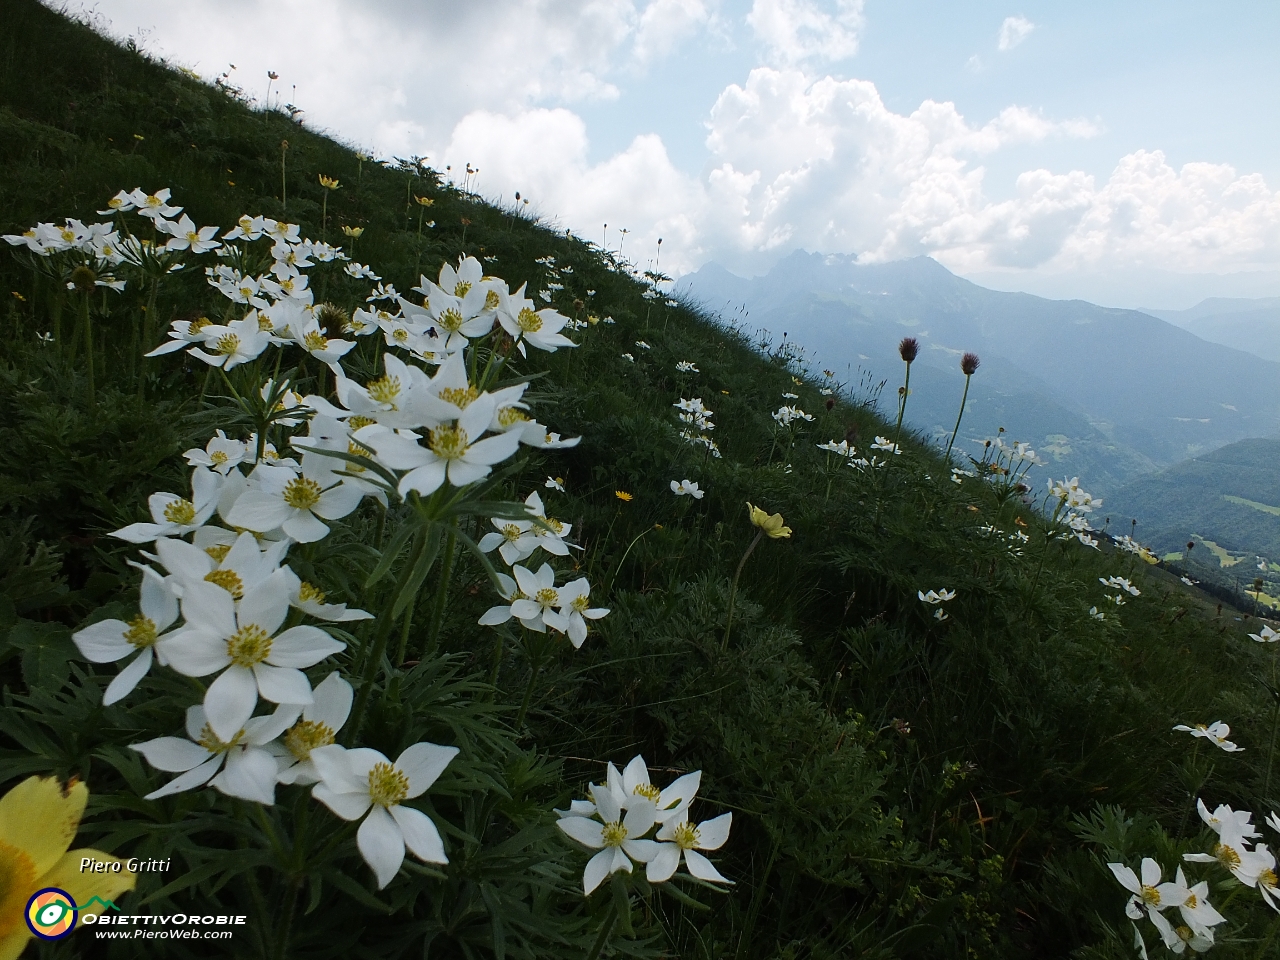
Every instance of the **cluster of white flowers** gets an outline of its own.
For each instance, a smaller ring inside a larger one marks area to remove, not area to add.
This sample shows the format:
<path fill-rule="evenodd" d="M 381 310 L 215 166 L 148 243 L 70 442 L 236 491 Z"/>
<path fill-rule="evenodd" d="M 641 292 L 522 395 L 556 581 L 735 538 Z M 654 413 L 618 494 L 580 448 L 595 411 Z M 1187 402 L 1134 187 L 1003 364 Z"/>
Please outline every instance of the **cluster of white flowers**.
<path fill-rule="evenodd" d="M 675 366 L 676 372 L 685 373 L 699 373 L 700 371 L 696 365 L 696 364 L 690 361 L 678 361 Z"/>
<path fill-rule="evenodd" d="M 573 800 L 568 810 L 556 810 L 560 817 L 557 825 L 569 837 L 594 853 L 584 869 L 583 890 L 588 895 L 610 875 L 619 871 L 631 872 L 635 863 L 644 863 L 649 883 L 668 882 L 683 861 L 691 876 L 710 882 L 730 883 L 700 851 L 717 851 L 727 840 L 733 819 L 730 812 L 699 824 L 689 821 L 689 810 L 701 780 L 701 770 L 680 776 L 663 790 L 652 783 L 643 757 L 636 756 L 621 773 L 612 762 L 608 764 L 606 782 L 589 786 L 590 800 Z"/>
<path fill-rule="evenodd" d="M 973 471 L 952 466 L 951 471 L 950 481 L 958 485 L 962 485 L 964 477 L 974 478 L 978 475 Z"/>
<path fill-rule="evenodd" d="M 947 620 L 949 616 L 940 605 L 955 598 L 957 592 L 944 588 L 939 590 L 930 589 L 927 593 L 923 591 L 918 591 L 918 599 L 927 605 L 936 606 L 933 617 L 940 622 Z"/>
<path fill-rule="evenodd" d="M 774 420 L 781 425 L 789 427 L 793 422 L 799 420 L 811 422 L 816 418 L 797 407 L 784 405 L 771 415 Z"/>
<path fill-rule="evenodd" d="M 105 690 L 106 705 L 126 698 L 155 664 L 202 682 L 203 701 L 186 709 L 186 737 L 163 737 L 133 746 L 156 769 L 180 775 L 146 796 L 149 800 L 208 785 L 231 796 L 271 805 L 277 784 L 315 785 L 311 794 L 345 820 L 362 819 L 357 845 L 383 888 L 399 871 L 406 847 L 425 862 L 447 863 L 441 836 L 427 815 L 403 804 L 426 791 L 458 752 L 458 748 L 418 742 L 393 762 L 369 748 L 346 749 L 335 742 L 352 709 L 352 686 L 334 671 L 313 689 L 307 672 L 346 647 L 323 624 L 368 619 L 372 614 L 327 601 L 321 589 L 298 578 L 286 561 L 292 544 L 319 542 L 368 496 L 381 502 L 475 484 L 523 445 L 546 449 L 574 446 L 527 415 L 523 383 L 490 392 L 469 379 L 466 350 L 479 337 L 521 352 L 575 346 L 560 333 L 566 318 L 535 305 L 469 258 L 442 268 L 438 284 L 421 277 L 419 306 L 380 283 L 365 301 L 394 300 L 397 312 L 357 310 L 339 332 L 362 336 L 381 330 L 388 344 L 435 368 L 433 376 L 416 363 L 385 353 L 381 376 L 362 385 L 348 378 L 340 361 L 356 343 L 330 336 L 337 308 L 316 307 L 304 270 L 318 263 L 347 259 L 340 249 L 301 237 L 297 226 L 247 215 L 217 241 L 217 229 L 191 223 L 162 191 L 119 193 L 105 213 L 137 212 L 173 238 L 161 247 L 119 235 L 110 224 L 42 225 L 9 240 L 45 257 L 68 249 L 110 265 L 146 256 L 169 272 L 183 266 L 176 255 L 214 253 L 226 261 L 206 270 L 208 282 L 231 302 L 223 322 L 177 320 L 153 356 L 183 350 L 223 372 L 257 359 L 269 348 L 298 347 L 333 371 L 336 404 L 321 396 L 299 396 L 288 383 L 268 379 L 259 389 L 261 421 L 278 428 L 307 427 L 289 440 L 300 456 L 281 456 L 263 435 L 240 440 L 219 429 L 204 447 L 187 450 L 191 493 L 156 492 L 148 500 L 151 519 L 115 531 L 114 536 L 144 546 L 139 614 L 131 620 L 100 620 L 73 635 L 80 653 L 93 663 L 128 662 Z M 556 589 L 547 564 L 535 574 L 518 565 L 503 579 L 509 614 L 533 630 L 556 629 L 581 646 L 588 621 L 609 611 L 590 608 L 585 578 Z M 525 503 L 529 518 L 502 522 L 481 544 L 514 566 L 538 549 L 565 557 L 569 527 L 546 517 L 536 492 Z M 269 240 L 271 267 L 260 275 L 245 275 L 236 265 L 263 261 L 246 247 Z M 357 265 L 351 276 L 378 280 L 370 269 Z"/>
<path fill-rule="evenodd" d="M 670 480 L 670 487 L 673 493 L 678 496 L 691 496 L 695 499 L 702 499 L 705 493 L 696 482 L 686 479 L 682 481 Z"/>
<path fill-rule="evenodd" d="M 878 450 L 897 456 L 902 454 L 902 450 L 899 445 L 885 437 L 877 435 L 874 441 L 871 445 L 871 449 Z"/>
<path fill-rule="evenodd" d="M 1061 534 L 1064 540 L 1074 536 L 1081 544 L 1099 550 L 1097 539 L 1089 535 L 1093 529 L 1084 515 L 1101 506 L 1103 501 L 1080 488 L 1078 477 L 1050 482 L 1050 495 L 1058 501 L 1054 516 L 1066 523 L 1068 529 Z"/>
<path fill-rule="evenodd" d="M 992 447 L 997 457 L 1003 455 L 1008 457 L 1011 463 L 1025 463 L 1029 465 L 1043 466 L 1045 461 L 1037 455 L 1027 442 L 1016 441 L 1006 444 L 1002 436 L 998 436 L 991 441 Z"/>
<path fill-rule="evenodd" d="M 1113 575 L 1105 578 L 1099 576 L 1098 580 L 1105 586 L 1117 590 L 1116 595 L 1107 597 L 1118 606 L 1124 604 L 1123 592 L 1135 597 L 1140 595 L 1141 591 L 1126 578 Z"/>
<path fill-rule="evenodd" d="M 1203 724 L 1197 724 L 1193 726 L 1183 725 L 1175 725 L 1172 730 L 1190 733 L 1193 737 L 1206 739 L 1213 743 L 1225 752 L 1243 752 L 1242 748 L 1229 740 L 1230 732 L 1229 725 L 1221 721 L 1216 721 L 1207 725 Z"/>
<path fill-rule="evenodd" d="M 1113 543 L 1117 548 L 1133 554 L 1150 564 L 1155 564 L 1159 562 L 1159 558 L 1152 551 L 1135 540 L 1129 534 L 1113 539 Z"/>
<path fill-rule="evenodd" d="M 1123 863 L 1107 864 L 1116 878 L 1131 895 L 1126 903 L 1126 915 L 1135 922 L 1145 915 L 1157 929 L 1165 946 L 1180 955 L 1189 947 L 1196 952 L 1205 952 L 1214 945 L 1214 928 L 1227 920 L 1209 902 L 1209 884 L 1206 880 L 1191 886 L 1178 866 L 1173 882 L 1162 882 L 1163 869 L 1154 859 L 1143 858 L 1140 876 Z M 1245 887 L 1256 889 L 1269 906 L 1280 912 L 1280 885 L 1277 880 L 1275 856 L 1265 844 L 1255 842 L 1262 836 L 1252 822 L 1252 812 L 1235 810 L 1224 803 L 1211 812 L 1201 799 L 1196 799 L 1199 817 L 1217 837 L 1210 852 L 1183 855 L 1184 861 L 1218 865 Z M 1164 910 L 1178 908 L 1183 923 L 1175 926 L 1163 915 Z M 1280 832 L 1280 817 L 1273 813 L 1266 820 L 1268 827 Z M 1135 925 L 1135 944 L 1145 957 L 1145 945 Z"/>
<path fill-rule="evenodd" d="M 703 445 L 715 458 L 720 458 L 721 454 L 717 445 L 707 434 L 716 428 L 711 419 L 715 413 L 704 406 L 701 398 L 687 399 L 681 398 L 674 406 L 679 410 L 678 417 L 681 423 L 685 425 L 679 433 L 680 438 L 690 443 Z"/>

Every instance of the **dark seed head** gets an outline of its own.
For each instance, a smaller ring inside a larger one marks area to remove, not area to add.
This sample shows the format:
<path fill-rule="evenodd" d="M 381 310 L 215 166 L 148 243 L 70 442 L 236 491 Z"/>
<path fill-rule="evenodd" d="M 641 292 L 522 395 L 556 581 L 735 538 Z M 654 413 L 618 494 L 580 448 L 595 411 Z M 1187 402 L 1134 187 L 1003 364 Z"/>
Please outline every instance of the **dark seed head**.
<path fill-rule="evenodd" d="M 910 336 L 902 339 L 899 345 L 899 352 L 901 357 L 905 362 L 910 363 L 914 361 L 918 355 L 919 347 L 918 341 Z"/>
<path fill-rule="evenodd" d="M 962 355 L 961 364 L 962 372 L 967 376 L 971 376 L 977 370 L 980 365 L 980 360 L 978 356 L 971 352 L 967 352 Z"/>

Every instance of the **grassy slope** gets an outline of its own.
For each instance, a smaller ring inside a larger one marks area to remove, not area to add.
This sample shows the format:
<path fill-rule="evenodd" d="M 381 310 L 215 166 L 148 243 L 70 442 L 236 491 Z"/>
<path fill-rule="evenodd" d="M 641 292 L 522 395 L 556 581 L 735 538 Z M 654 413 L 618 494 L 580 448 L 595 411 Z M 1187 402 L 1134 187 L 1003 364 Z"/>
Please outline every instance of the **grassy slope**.
<path fill-rule="evenodd" d="M 549 253 L 575 268 L 567 290 L 619 322 L 583 332 L 581 349 L 543 358 L 550 375 L 539 383 L 544 422 L 584 439 L 580 447 L 530 465 L 510 492 L 523 496 L 549 473 L 565 477 L 569 495 L 548 500 L 585 548 L 580 562 L 614 611 L 580 654 L 541 673 L 525 741 L 561 764 L 561 786 L 539 799 L 546 807 L 600 772 L 577 757 L 625 760 L 641 749 L 653 765 L 706 770 L 704 795 L 739 814 L 720 867 L 740 882 L 712 915 L 657 917 L 681 956 L 778 955 L 1060 956 L 1100 939 L 1094 911 L 1117 923 L 1121 898 L 1081 851 L 1069 820 L 1099 800 L 1151 811 L 1176 830 L 1184 807 L 1174 771 L 1186 748 L 1168 733 L 1172 723 L 1229 718 L 1249 752 L 1220 762 L 1212 798 L 1247 803 L 1257 798 L 1270 713 L 1244 677 L 1259 665 L 1238 624 L 1118 557 L 1044 543 L 1033 517 L 1025 557 L 975 530 L 983 522 L 1019 530 L 972 481 L 956 488 L 935 455 L 914 448 L 875 480 L 847 470 L 829 487 L 814 445 L 857 423 L 864 439 L 886 428 L 867 411 L 841 406 L 801 433 L 786 473 L 773 451 L 770 413 L 792 389 L 807 410 L 822 409 L 815 383 L 797 387 L 785 359 L 758 356 L 744 339 L 683 309 L 649 311 L 638 284 L 609 269 L 590 246 L 440 186 L 432 173 L 359 164 L 353 152 L 275 115 L 258 115 L 202 84 L 109 44 L 27 0 L 1 0 L 0 229 L 7 233 L 55 216 L 87 216 L 120 187 L 169 185 L 198 222 L 229 224 L 244 210 L 293 219 L 319 234 L 320 172 L 343 180 L 329 207 L 331 222 L 366 225 L 357 255 L 403 289 L 462 250 L 497 257 L 495 269 L 514 285 L 546 280 L 534 259 Z M 0 261 L 7 306 L 0 358 L 0 528 L 5 596 L 31 621 L 73 624 L 101 603 L 128 595 L 126 552 L 99 535 L 139 516 L 145 493 L 181 482 L 180 450 L 210 429 L 190 417 L 199 381 L 176 362 L 149 367 L 143 402 L 119 342 L 97 411 L 86 410 L 82 381 L 56 367 L 34 342 L 57 300 L 9 257 Z M 7 752 L 7 778 L 33 768 L 92 774 L 96 790 L 111 782 L 94 729 L 76 729 L 75 742 Z M 476 634 L 475 617 L 487 604 L 477 569 L 461 567 L 445 624 L 446 647 L 487 668 L 491 639 Z M 759 546 L 741 581 L 731 650 L 720 649 L 729 579 L 750 538 L 743 500 L 783 512 L 795 536 Z M 699 395 L 714 409 L 723 461 L 705 459 L 675 437 L 672 402 Z M 1098 575 L 1135 575 L 1145 592 L 1101 624 L 1085 614 L 1101 597 Z M 5 665 L 9 688 L 60 684 L 67 673 L 26 652 Z M 205 295 L 196 276 L 164 290 L 156 312 L 163 321 Z M 407 192 L 434 196 L 436 228 L 419 250 Z M 935 624 L 915 590 L 946 586 L 958 590 L 947 625 Z M 503 696 L 518 702 L 528 671 L 511 657 L 498 678 Z M 710 491 L 702 502 L 675 501 L 666 482 L 689 476 Z M 288 210 L 279 203 L 280 140 L 288 138 Z M 110 306 L 123 331 L 138 303 L 127 295 Z M 673 366 L 693 359 L 702 373 L 683 386 Z M 327 295 L 339 302 L 355 294 L 334 278 Z"/>

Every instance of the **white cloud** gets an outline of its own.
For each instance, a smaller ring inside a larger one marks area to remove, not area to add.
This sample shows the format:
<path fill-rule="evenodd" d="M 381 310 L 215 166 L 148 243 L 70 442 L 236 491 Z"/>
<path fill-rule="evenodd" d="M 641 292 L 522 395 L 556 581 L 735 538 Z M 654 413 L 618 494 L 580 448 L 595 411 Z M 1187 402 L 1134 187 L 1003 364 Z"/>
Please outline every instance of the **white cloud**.
<path fill-rule="evenodd" d="M 715 12 L 712 4 L 704 0 L 651 0 L 638 18 L 633 49 L 636 60 L 643 64 L 667 55 L 688 39 L 715 22 Z"/>
<path fill-rule="evenodd" d="M 864 23 L 863 12 L 864 0 L 835 0 L 833 11 L 829 12 L 815 0 L 754 0 L 746 21 L 758 39 L 765 44 L 775 59 L 785 64 L 792 64 L 815 58 L 834 61 L 851 57 L 857 52 L 860 31 Z"/>
<path fill-rule="evenodd" d="M 1034 24 L 1021 15 L 1007 17 L 1002 23 L 998 37 L 998 49 L 1002 52 L 1006 52 L 1016 47 L 1024 41 L 1035 28 Z"/>

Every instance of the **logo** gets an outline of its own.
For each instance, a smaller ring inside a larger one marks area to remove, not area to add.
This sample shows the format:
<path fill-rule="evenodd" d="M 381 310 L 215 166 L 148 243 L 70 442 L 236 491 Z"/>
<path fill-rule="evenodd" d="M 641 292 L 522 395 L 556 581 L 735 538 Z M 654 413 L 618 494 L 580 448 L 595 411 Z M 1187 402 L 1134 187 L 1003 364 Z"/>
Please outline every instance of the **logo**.
<path fill-rule="evenodd" d="M 75 926 L 78 918 L 78 909 L 73 898 L 64 890 L 54 887 L 38 890 L 28 901 L 25 916 L 28 927 L 35 936 L 47 940 L 57 940 L 69 934 Z"/>

